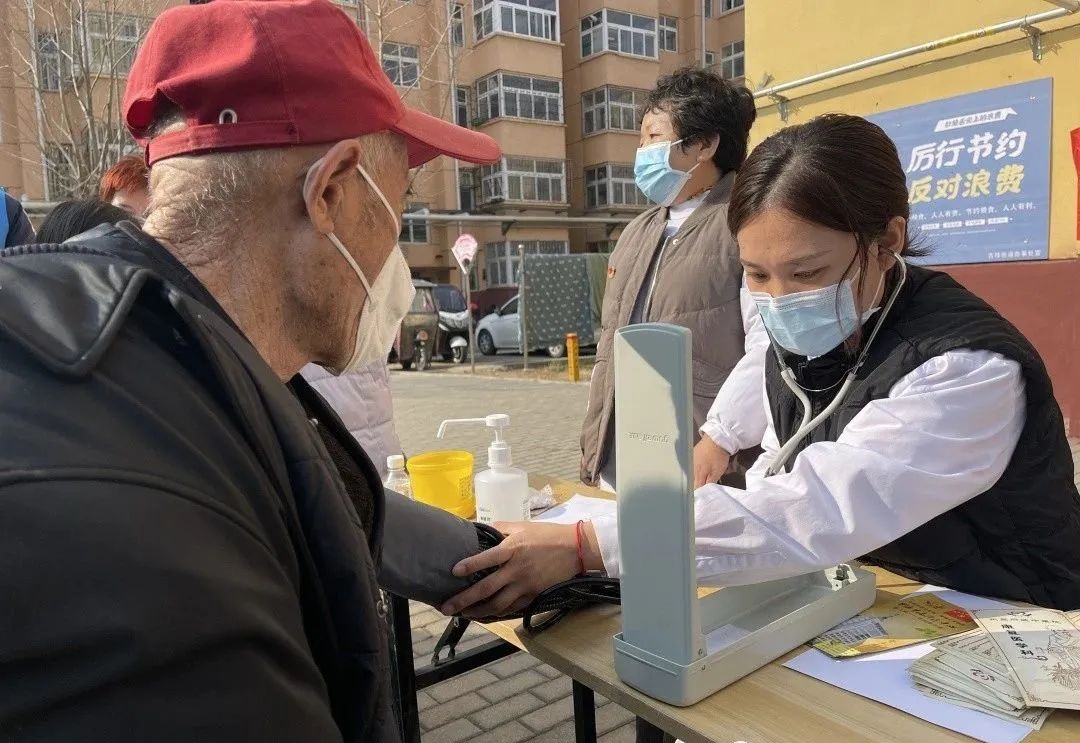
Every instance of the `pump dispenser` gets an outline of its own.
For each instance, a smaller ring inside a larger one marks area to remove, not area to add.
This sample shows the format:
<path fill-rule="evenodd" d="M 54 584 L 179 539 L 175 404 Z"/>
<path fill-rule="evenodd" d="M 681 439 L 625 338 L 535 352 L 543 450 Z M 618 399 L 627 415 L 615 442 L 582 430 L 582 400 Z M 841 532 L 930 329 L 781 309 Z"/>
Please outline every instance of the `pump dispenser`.
<path fill-rule="evenodd" d="M 483 418 L 444 420 L 437 431 L 437 438 L 443 438 L 448 426 L 483 424 L 494 431 L 494 438 L 488 449 L 488 468 L 475 476 L 475 488 L 477 521 L 486 524 L 503 521 L 526 521 L 530 518 L 528 476 L 525 471 L 512 466 L 511 448 L 505 437 L 504 429 L 510 425 L 510 416 L 503 414 L 494 414 Z"/>

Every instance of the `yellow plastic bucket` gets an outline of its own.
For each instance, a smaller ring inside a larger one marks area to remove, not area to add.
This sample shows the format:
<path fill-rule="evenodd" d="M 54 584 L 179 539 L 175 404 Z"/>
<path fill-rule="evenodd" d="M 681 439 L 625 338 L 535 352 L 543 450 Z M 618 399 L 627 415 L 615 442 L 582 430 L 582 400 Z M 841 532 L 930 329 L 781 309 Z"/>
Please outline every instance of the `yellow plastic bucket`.
<path fill-rule="evenodd" d="M 419 455 L 409 458 L 407 465 L 413 495 L 416 500 L 445 510 L 463 518 L 472 518 L 475 513 L 475 498 L 473 484 L 474 456 L 468 451 L 439 451 Z"/>

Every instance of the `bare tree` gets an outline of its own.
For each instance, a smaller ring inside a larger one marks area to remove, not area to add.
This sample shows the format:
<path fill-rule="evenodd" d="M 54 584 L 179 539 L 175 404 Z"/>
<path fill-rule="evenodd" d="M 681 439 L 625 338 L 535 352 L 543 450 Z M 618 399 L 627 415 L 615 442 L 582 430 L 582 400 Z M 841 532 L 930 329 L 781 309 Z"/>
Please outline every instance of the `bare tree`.
<path fill-rule="evenodd" d="M 20 108 L 20 128 L 36 132 L 38 156 L 45 184 L 45 198 L 51 200 L 96 193 L 101 176 L 122 155 L 136 148 L 122 122 L 122 103 L 125 80 L 137 48 L 162 3 L 151 0 L 13 0 L 19 5 L 9 10 L 9 28 L 1 29 L 10 44 L 13 74 L 31 94 L 32 105 Z"/>
<path fill-rule="evenodd" d="M 470 52 L 464 42 L 465 27 L 463 15 L 466 3 L 452 0 L 420 0 L 414 3 L 403 3 L 398 0 L 359 0 L 355 6 L 356 18 L 382 62 L 384 70 L 398 88 L 403 101 L 437 117 L 453 119 L 455 112 L 458 67 L 463 56 Z M 423 196 L 436 197 L 441 189 L 437 182 L 438 164 L 429 164 L 412 171 L 409 188 Z M 417 22 L 417 9 L 422 11 L 423 21 Z"/>

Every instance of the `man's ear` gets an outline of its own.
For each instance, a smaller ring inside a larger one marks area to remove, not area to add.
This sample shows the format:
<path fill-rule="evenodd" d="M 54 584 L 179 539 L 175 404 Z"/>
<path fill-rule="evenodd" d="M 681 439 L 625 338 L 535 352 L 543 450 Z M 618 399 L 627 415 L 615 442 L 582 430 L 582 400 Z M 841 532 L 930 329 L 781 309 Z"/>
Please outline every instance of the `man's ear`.
<path fill-rule="evenodd" d="M 344 201 L 345 195 L 345 185 L 350 178 L 358 177 L 356 167 L 359 162 L 361 151 L 359 142 L 354 138 L 338 142 L 321 158 L 310 167 L 306 176 L 303 189 L 303 196 L 308 217 L 317 231 L 324 235 L 335 231 L 335 220 Z"/>

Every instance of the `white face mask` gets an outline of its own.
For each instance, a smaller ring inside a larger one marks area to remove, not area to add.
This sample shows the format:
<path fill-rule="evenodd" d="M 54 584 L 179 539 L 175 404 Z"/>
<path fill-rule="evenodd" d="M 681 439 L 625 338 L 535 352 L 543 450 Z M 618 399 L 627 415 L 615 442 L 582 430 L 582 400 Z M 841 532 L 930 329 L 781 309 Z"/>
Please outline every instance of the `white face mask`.
<path fill-rule="evenodd" d="M 367 298 L 359 321 L 351 355 L 345 365 L 339 369 L 326 367 L 334 375 L 349 373 L 380 360 L 385 361 L 403 319 L 411 307 L 415 294 L 409 267 L 399 245 L 395 244 L 374 282 L 369 282 L 357 263 L 336 235 L 330 232 L 327 237 L 347 262 L 366 290 Z M 395 236 L 401 232 L 398 217 L 383 193 L 359 163 L 356 168 L 381 200 L 390 215 L 395 228 Z"/>

